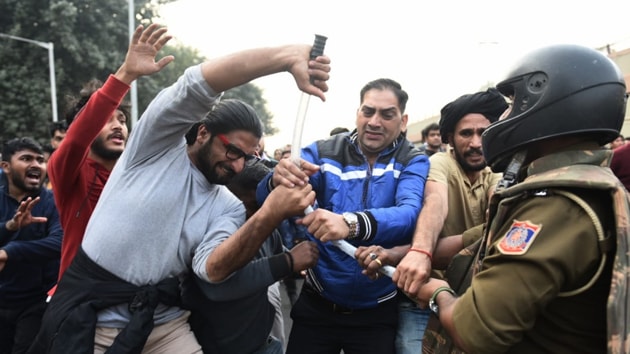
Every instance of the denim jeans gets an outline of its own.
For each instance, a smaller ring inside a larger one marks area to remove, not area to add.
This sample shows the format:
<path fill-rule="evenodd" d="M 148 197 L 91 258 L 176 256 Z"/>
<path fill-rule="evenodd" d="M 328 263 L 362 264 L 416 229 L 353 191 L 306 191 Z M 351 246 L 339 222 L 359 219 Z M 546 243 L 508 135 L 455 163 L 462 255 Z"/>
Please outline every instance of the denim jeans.
<path fill-rule="evenodd" d="M 427 326 L 431 312 L 428 308 L 423 310 L 416 304 L 410 300 L 406 299 L 401 299 L 398 304 L 399 320 L 395 343 L 397 354 L 418 354 L 422 353 L 422 342 L 425 330 Z"/>

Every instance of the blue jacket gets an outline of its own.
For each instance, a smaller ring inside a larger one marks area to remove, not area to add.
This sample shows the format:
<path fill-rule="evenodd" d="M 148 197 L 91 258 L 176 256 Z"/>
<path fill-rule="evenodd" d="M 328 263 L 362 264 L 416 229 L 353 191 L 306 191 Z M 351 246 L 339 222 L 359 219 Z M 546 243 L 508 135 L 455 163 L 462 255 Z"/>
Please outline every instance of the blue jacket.
<path fill-rule="evenodd" d="M 7 176 L 3 173 L 0 177 L 0 248 L 5 250 L 9 256 L 4 268 L 0 273 L 0 305 L 5 306 L 23 304 L 39 300 L 43 301 L 46 297 L 46 293 L 56 282 L 58 274 L 62 236 L 62 230 L 52 192 L 44 188 L 31 197 L 40 197 L 39 203 L 34 206 L 31 212 L 33 216 L 43 216 L 48 218 L 46 223 L 33 223 L 14 232 L 8 231 L 5 226 L 6 222 L 12 219 L 21 201 L 17 201 L 9 195 Z"/>
<path fill-rule="evenodd" d="M 324 140 L 318 141 L 302 149 L 302 158 L 321 167 L 320 171 L 310 177 L 310 182 L 316 194 L 318 207 L 327 209 L 335 213 L 352 212 L 357 213 L 360 225 L 359 240 L 348 241 L 355 246 L 377 244 L 387 248 L 410 243 L 423 200 L 424 186 L 429 170 L 429 158 L 415 147 L 402 135 L 389 147 L 382 151 L 372 169 L 358 147 L 356 130 L 349 134 L 336 135 Z M 309 270 L 309 281 L 324 297 L 337 304 L 354 309 L 373 308 L 380 302 L 393 298 L 396 294 L 396 288 L 391 279 L 384 277 L 374 281 L 361 274 L 362 269 L 354 258 L 347 255 L 331 244 L 318 242 L 320 257 L 316 266 Z M 270 174 L 258 185 L 257 196 L 260 203 L 268 195 Z M 316 240 L 309 233 L 309 239 Z"/>

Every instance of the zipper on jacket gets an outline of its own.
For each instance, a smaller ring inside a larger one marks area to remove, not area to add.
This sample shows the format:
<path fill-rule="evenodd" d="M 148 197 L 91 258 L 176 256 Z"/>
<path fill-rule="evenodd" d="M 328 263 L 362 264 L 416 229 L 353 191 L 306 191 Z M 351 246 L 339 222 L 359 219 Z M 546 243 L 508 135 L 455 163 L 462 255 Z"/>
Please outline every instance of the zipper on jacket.
<path fill-rule="evenodd" d="M 369 187 L 370 182 L 372 174 L 372 168 L 369 163 L 367 163 L 368 169 L 367 167 L 366 173 L 366 177 L 365 181 L 363 185 L 362 202 L 362 208 L 365 209 L 367 208 L 367 204 Z"/>

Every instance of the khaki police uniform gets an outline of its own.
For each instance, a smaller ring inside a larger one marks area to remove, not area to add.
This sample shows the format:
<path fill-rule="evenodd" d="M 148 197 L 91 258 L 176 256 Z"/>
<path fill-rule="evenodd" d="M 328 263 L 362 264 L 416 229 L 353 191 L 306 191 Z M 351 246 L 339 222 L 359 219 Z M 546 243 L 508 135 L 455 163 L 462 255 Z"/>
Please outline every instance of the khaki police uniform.
<path fill-rule="evenodd" d="M 492 215 L 485 257 L 469 288 L 461 297 L 455 307 L 453 321 L 457 332 L 472 353 L 600 353 L 606 351 L 606 304 L 610 286 L 612 261 L 606 262 L 601 273 L 596 273 L 602 258 L 601 246 L 593 220 L 577 202 L 561 194 L 564 190 L 574 193 L 590 206 L 607 231 L 614 227 L 611 196 L 604 191 L 585 188 L 555 188 L 525 190 L 513 199 L 505 198 Z M 546 173 L 543 178 L 554 180 L 558 177 L 553 171 L 563 172 L 563 167 L 578 164 L 590 164 L 599 166 L 610 158 L 605 151 L 578 152 L 573 151 L 549 155 L 537 160 L 529 166 L 527 177 Z M 598 274 L 593 285 L 579 294 L 567 296 L 562 295 L 582 287 L 592 279 Z M 505 197 L 499 192 L 496 201 Z"/>

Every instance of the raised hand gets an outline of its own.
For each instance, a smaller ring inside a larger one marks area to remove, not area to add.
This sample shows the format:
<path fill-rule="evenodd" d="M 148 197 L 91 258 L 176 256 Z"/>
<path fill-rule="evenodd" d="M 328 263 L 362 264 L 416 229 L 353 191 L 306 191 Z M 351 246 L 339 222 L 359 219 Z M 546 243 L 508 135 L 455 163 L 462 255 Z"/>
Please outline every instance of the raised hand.
<path fill-rule="evenodd" d="M 316 57 L 315 60 L 296 60 L 293 64 L 289 66 L 289 71 L 293 76 L 298 87 L 303 91 L 309 94 L 317 96 L 323 101 L 325 101 L 325 94 L 328 90 L 327 80 L 330 78 L 330 58 L 324 55 Z M 303 49 L 303 55 L 307 58 L 311 57 L 310 56 L 311 45 Z"/>
<path fill-rule="evenodd" d="M 39 203 L 40 199 L 41 198 L 37 197 L 33 200 L 30 196 L 26 200 L 21 202 L 13 218 L 5 224 L 6 229 L 10 231 L 16 231 L 21 228 L 29 225 L 33 223 L 42 223 L 47 222 L 47 217 L 36 217 L 31 214 L 31 211 L 36 204 Z"/>
<path fill-rule="evenodd" d="M 118 70 L 115 75 L 119 80 L 129 84 L 140 76 L 153 74 L 161 70 L 167 65 L 174 60 L 173 56 L 169 55 L 155 61 L 157 54 L 162 48 L 173 36 L 166 34 L 167 30 L 165 27 L 160 28 L 159 24 L 152 24 L 145 29 L 142 25 L 137 27 L 134 33 L 126 55 L 125 61 Z"/>

